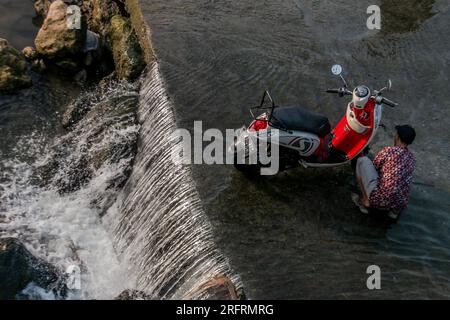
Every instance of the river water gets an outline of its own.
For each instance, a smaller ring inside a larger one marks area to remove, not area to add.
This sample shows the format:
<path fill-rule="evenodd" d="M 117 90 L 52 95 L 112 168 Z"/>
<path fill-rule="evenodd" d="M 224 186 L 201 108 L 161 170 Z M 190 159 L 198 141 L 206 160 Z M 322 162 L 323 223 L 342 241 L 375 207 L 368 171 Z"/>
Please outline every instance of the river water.
<path fill-rule="evenodd" d="M 250 298 L 448 298 L 450 294 L 449 178 L 448 171 L 448 88 L 450 36 L 449 30 L 450 6 L 447 1 L 358 1 L 343 0 L 337 1 L 247 1 L 152 0 L 142 2 L 144 16 L 151 28 L 152 40 L 168 90 L 174 104 L 179 125 L 192 130 L 194 120 L 203 120 L 203 128 L 237 128 L 250 120 L 248 108 L 257 104 L 264 89 L 268 88 L 279 105 L 301 105 L 327 115 L 334 125 L 343 114 L 346 102 L 324 93 L 324 89 L 338 86 L 339 81 L 330 74 L 331 64 L 338 63 L 344 67 L 344 74 L 351 85 L 363 83 L 380 89 L 389 77 L 393 83 L 393 89 L 387 96 L 401 105 L 395 109 L 385 108 L 383 122 L 388 129 L 379 133 L 373 151 L 392 143 L 392 129 L 395 124 L 410 123 L 417 128 L 418 138 L 411 148 L 419 160 L 409 208 L 397 224 L 390 226 L 361 215 L 351 204 L 348 182 L 351 176 L 347 169 L 329 170 L 299 169 L 273 177 L 248 179 L 228 166 L 194 166 L 195 179 L 206 211 L 213 223 L 218 244 L 241 277 Z M 382 291 L 369 291 L 366 287 L 366 268 L 373 264 L 379 265 L 382 272 Z M 380 5 L 382 12 L 382 30 L 368 30 L 366 26 L 366 8 L 372 4 Z"/>
<path fill-rule="evenodd" d="M 33 46 L 34 42 L 34 38 L 38 31 L 41 22 L 39 18 L 36 17 L 32 1 L 24 0 L 1 0 L 0 7 L 2 14 L 0 21 L 0 38 L 5 38 L 14 46 L 19 49 L 21 49 L 26 46 Z"/>
<path fill-rule="evenodd" d="M 203 120 L 203 128 L 236 128 L 249 121 L 248 108 L 258 103 L 263 90 L 269 89 L 279 105 L 298 104 L 328 115 L 333 125 L 342 115 L 347 102 L 323 93 L 324 89 L 338 86 L 338 80 L 330 75 L 330 66 L 336 62 L 342 65 L 350 85 L 362 83 L 381 88 L 388 77 L 393 80 L 393 90 L 388 97 L 401 103 L 397 109 L 385 109 L 384 122 L 388 130 L 379 132 L 373 151 L 391 142 L 393 125 L 408 122 L 417 128 L 418 140 L 411 148 L 419 161 L 408 210 L 397 224 L 391 225 L 361 215 L 351 203 L 349 188 L 350 172 L 347 167 L 334 170 L 298 169 L 272 177 L 248 179 L 228 166 L 193 166 L 194 179 L 206 214 L 212 224 L 215 242 L 241 280 L 248 296 L 253 299 L 350 298 L 450 298 L 450 211 L 448 175 L 448 116 L 449 32 L 450 4 L 446 1 L 387 1 L 284 1 L 142 0 L 143 14 L 152 31 L 152 41 L 158 57 L 160 71 L 173 106 L 178 126 L 191 129 L 195 120 Z M 11 210 L 19 214 L 27 206 L 46 219 L 40 228 L 56 238 L 59 234 L 76 239 L 84 248 L 82 256 L 95 273 L 112 266 L 90 289 L 84 298 L 111 298 L 126 287 L 123 268 L 115 259 L 111 242 L 92 211 L 82 202 L 83 211 L 75 210 L 81 201 L 91 190 L 87 188 L 82 195 L 56 199 L 47 194 L 39 195 Z M 71 97 L 63 97 L 68 85 L 44 83 L 46 90 L 31 89 L 14 96 L 0 96 L 0 129 L 4 138 L 0 141 L 0 160 L 2 164 L 18 158 L 23 163 L 39 154 L 29 147 L 39 146 L 56 134 L 59 109 Z M 18 48 L 31 44 L 35 31 L 31 0 L 3 1 L 0 8 L 11 12 L 8 18 L 0 18 L 0 37 L 5 37 Z M 369 31 L 366 26 L 366 8 L 372 4 L 380 4 L 382 15 L 382 31 Z M 373 263 L 381 267 L 383 289 L 370 292 L 366 287 L 366 268 Z M 26 151 L 15 145 L 37 130 L 41 131 L 40 138 L 24 144 Z M 101 261 L 96 258 L 99 252 L 109 252 L 112 256 Z M 72 221 L 80 223 L 82 228 L 58 231 L 72 225 Z M 124 284 L 107 284 L 118 277 Z M 61 260 L 61 252 L 55 247 L 54 255 Z M 39 224 L 39 215 L 32 222 Z M 45 227 L 45 221 L 55 221 Z"/>

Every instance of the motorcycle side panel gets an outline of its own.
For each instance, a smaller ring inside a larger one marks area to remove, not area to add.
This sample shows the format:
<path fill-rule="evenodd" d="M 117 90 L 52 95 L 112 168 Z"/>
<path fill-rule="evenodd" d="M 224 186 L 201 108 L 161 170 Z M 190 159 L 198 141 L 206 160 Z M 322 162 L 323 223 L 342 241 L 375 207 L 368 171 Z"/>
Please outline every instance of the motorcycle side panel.
<path fill-rule="evenodd" d="M 300 131 L 285 132 L 280 130 L 279 133 L 279 142 L 280 146 L 282 146 L 293 149 L 299 152 L 300 156 L 307 157 L 312 155 L 316 151 L 320 144 L 320 139 L 317 135 L 306 132 Z"/>

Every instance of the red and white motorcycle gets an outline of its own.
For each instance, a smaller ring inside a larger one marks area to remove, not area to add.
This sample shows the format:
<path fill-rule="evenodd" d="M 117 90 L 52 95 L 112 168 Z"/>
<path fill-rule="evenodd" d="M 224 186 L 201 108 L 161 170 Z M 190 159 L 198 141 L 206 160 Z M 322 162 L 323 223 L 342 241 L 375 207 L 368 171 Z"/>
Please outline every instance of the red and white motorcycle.
<path fill-rule="evenodd" d="M 379 90 L 372 90 L 363 84 L 358 86 L 352 91 L 347 90 L 347 83 L 342 75 L 342 66 L 334 65 L 331 70 L 333 74 L 340 77 L 343 83 L 343 88 L 325 90 L 329 93 L 335 93 L 342 97 L 347 95 L 352 96 L 352 100 L 348 103 L 346 113 L 333 130 L 326 116 L 320 115 L 300 107 L 282 107 L 276 106 L 268 91 L 264 92 L 260 106 L 251 108 L 250 112 L 254 119 L 248 127 L 243 127 L 237 135 L 233 148 L 235 159 L 235 167 L 241 171 L 247 171 L 260 164 L 249 161 L 251 152 L 259 154 L 259 149 L 255 143 L 249 145 L 249 136 L 256 136 L 256 140 L 269 141 L 278 141 L 279 149 L 279 166 L 280 170 L 301 166 L 306 167 L 330 167 L 343 165 L 349 163 L 365 150 L 375 136 L 381 121 L 383 104 L 394 107 L 398 104 L 382 96 L 382 92 L 391 88 L 391 81 L 389 80 L 386 86 Z M 254 116 L 254 109 L 264 112 L 258 116 Z M 238 160 L 238 155 L 244 154 L 243 162 Z M 270 149 L 265 151 L 270 153 Z"/>

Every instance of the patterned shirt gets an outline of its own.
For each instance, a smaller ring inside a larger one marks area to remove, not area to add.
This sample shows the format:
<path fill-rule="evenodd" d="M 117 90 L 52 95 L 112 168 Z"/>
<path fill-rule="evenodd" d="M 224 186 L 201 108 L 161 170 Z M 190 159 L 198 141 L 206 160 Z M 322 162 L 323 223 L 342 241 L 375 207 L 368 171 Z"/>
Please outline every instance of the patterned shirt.
<path fill-rule="evenodd" d="M 380 210 L 392 211 L 399 214 L 407 205 L 411 183 L 416 161 L 414 155 L 405 147 L 384 147 L 377 155 L 374 160 L 374 165 L 379 173 L 379 177 L 377 187 L 371 193 L 369 199 L 371 206 Z"/>

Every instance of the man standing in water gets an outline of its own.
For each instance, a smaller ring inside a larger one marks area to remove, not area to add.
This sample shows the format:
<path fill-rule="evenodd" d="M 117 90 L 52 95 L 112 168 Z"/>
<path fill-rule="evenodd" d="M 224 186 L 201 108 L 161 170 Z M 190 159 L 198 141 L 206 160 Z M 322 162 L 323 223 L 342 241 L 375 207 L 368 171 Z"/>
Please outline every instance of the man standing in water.
<path fill-rule="evenodd" d="M 362 195 L 352 194 L 352 199 L 359 208 L 361 212 L 368 213 L 368 208 L 372 208 L 388 212 L 390 218 L 397 219 L 402 210 L 406 208 L 408 202 L 410 187 L 415 166 L 416 161 L 414 156 L 407 147 L 414 141 L 416 135 L 415 130 L 409 125 L 395 126 L 396 132 L 394 139 L 394 146 L 384 148 L 378 153 L 373 162 L 366 156 L 361 157 L 357 160 L 356 171 L 356 179 L 360 188 Z"/>

